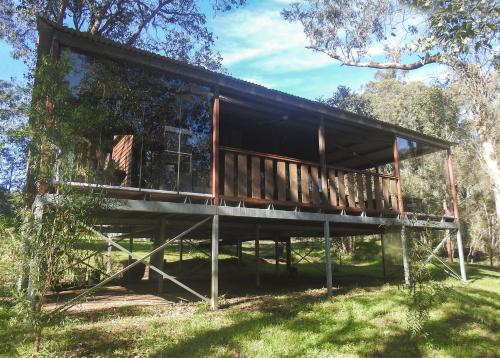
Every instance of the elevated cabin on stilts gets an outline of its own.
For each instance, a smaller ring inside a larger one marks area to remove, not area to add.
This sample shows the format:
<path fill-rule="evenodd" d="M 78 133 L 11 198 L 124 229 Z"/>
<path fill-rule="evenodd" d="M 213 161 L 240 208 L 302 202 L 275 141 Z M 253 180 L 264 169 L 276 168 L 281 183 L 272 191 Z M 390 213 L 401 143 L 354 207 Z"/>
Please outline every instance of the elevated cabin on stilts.
<path fill-rule="evenodd" d="M 39 19 L 39 54 L 50 54 L 56 58 L 66 56 L 71 66 L 65 77 L 75 101 L 91 101 L 97 90 L 96 83 L 108 80 L 104 125 L 89 133 L 87 146 L 75 149 L 74 166 L 90 165 L 103 173 L 99 179 L 76 175 L 70 184 L 83 190 L 99 188 L 117 203 L 99 218 L 100 227 L 108 233 L 140 233 L 140 237 L 150 237 L 154 244 L 150 262 L 158 276 L 173 280 L 203 299 L 208 299 L 179 282 L 162 269 L 164 242 L 187 229 L 190 239 L 211 239 L 211 259 L 212 263 L 211 298 L 212 307 L 217 307 L 218 287 L 218 252 L 220 245 L 236 245 L 241 256 L 241 242 L 256 241 L 255 252 L 259 256 L 259 241 L 268 240 L 286 244 L 289 267 L 290 237 L 318 237 L 325 239 L 326 285 L 330 295 L 332 291 L 330 237 L 382 234 L 391 230 L 401 231 L 405 269 L 405 279 L 409 280 L 405 227 L 459 231 L 455 186 L 451 167 L 450 142 L 234 78 L 229 76 L 70 29 Z M 400 164 L 408 157 L 419 158 L 438 151 L 446 152 L 446 178 L 434 185 L 449 187 L 446 199 L 453 203 L 433 213 L 419 212 L 419 199 L 406 197 Z M 465 281 L 460 234 L 458 244 L 462 266 L 462 277 Z M 50 203 L 51 187 L 43 195 L 44 200 Z M 101 235 L 116 247 L 109 236 Z"/>

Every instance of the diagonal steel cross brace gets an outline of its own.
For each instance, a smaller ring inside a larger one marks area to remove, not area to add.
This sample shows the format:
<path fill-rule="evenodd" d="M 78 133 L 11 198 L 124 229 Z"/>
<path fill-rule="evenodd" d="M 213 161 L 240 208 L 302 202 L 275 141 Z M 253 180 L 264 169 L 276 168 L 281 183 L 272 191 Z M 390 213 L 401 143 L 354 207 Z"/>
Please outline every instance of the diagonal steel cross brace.
<path fill-rule="evenodd" d="M 200 248 L 195 246 L 196 245 L 192 243 L 191 240 L 184 240 L 187 244 L 195 250 L 200 252 L 209 258 L 211 257 L 211 255 Z"/>
<path fill-rule="evenodd" d="M 295 250 L 292 249 L 292 252 L 296 254 L 300 259 L 295 263 L 297 264 L 304 260 L 312 264 L 313 263 L 306 258 L 316 249 L 313 247 L 307 252 L 303 255 L 302 255 Z"/>
<path fill-rule="evenodd" d="M 83 262 L 99 254 L 101 252 L 97 251 L 96 251 L 81 259 L 77 259 L 77 262 L 69 265 L 66 267 L 62 269 L 57 273 L 59 274 L 81 263 L 85 265 L 90 266 L 89 265 Z M 130 237 L 130 233 L 129 233 L 127 234 L 126 234 L 114 237 L 116 243 L 120 242 Z M 147 231 L 151 230 L 149 229 L 150 228 L 146 229 L 134 231 L 135 234 Z M 106 274 L 107 277 L 110 274 Z"/>
<path fill-rule="evenodd" d="M 307 256 L 314 251 L 315 248 L 314 247 L 303 256 L 297 252 L 298 251 L 292 249 L 291 252 L 295 254 L 301 258 L 297 261 L 294 263 L 296 264 L 300 263 L 303 260 L 312 265 L 313 265 L 317 264 L 313 262 L 308 259 Z M 314 266 L 311 267 L 318 272 L 324 273 L 323 272 L 323 271 Z"/>
<path fill-rule="evenodd" d="M 434 258 L 438 261 L 445 267 L 444 271 L 452 276 L 457 279 L 461 280 L 460 276 L 455 271 L 455 270 L 439 257 L 436 255 L 439 250 L 445 242 L 446 242 L 447 238 L 444 238 L 435 248 L 433 251 L 429 251 L 431 250 L 425 247 L 426 246 L 421 245 L 425 250 L 429 252 L 429 256 L 424 263 L 425 266 L 432 258 Z M 419 271 L 423 268 L 420 268 L 419 270 Z"/>
<path fill-rule="evenodd" d="M 177 240 L 191 232 L 211 219 L 212 217 L 210 216 L 199 222 L 181 233 L 150 252 L 141 258 L 132 253 L 106 236 L 92 228 L 87 228 L 106 241 L 120 250 L 128 254 L 136 259 L 136 261 L 102 281 L 96 285 L 90 288 L 66 303 L 53 310 L 51 313 L 56 313 L 68 309 L 79 301 L 78 300 L 88 295 L 111 281 L 115 278 L 142 262 L 143 263 L 164 277 L 190 292 L 199 298 L 209 303 L 209 299 L 188 287 L 173 277 L 160 270 L 154 266 L 144 261 L 152 255 L 161 250 L 171 242 Z"/>

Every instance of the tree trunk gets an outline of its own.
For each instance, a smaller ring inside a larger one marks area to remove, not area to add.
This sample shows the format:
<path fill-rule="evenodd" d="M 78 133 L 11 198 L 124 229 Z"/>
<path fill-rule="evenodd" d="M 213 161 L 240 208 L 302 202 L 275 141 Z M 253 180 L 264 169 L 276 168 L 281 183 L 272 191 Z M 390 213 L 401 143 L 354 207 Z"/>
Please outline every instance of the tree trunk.
<path fill-rule="evenodd" d="M 453 258 L 454 252 L 453 243 L 451 235 L 450 230 L 446 230 L 445 232 L 446 242 L 446 246 L 448 257 L 448 261 L 451 263 L 453 263 L 454 256 Z"/>
<path fill-rule="evenodd" d="M 491 182 L 495 205 L 496 218 L 495 227 L 494 225 L 495 230 L 494 234 L 497 235 L 500 224 L 500 169 L 499 169 L 495 151 L 495 147 L 491 141 L 487 140 L 481 140 L 481 154 L 483 158 L 485 164 L 485 168 Z"/>
<path fill-rule="evenodd" d="M 41 328 L 37 328 L 35 332 L 35 333 L 34 352 L 36 356 L 40 351 L 40 346 L 42 333 L 42 329 Z"/>

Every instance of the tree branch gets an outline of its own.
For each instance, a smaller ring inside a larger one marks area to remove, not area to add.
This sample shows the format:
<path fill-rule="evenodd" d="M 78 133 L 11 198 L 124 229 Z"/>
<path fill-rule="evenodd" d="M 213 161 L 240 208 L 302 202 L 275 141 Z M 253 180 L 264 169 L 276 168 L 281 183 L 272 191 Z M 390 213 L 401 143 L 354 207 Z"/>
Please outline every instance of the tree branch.
<path fill-rule="evenodd" d="M 55 21 L 57 24 L 62 25 L 65 17 L 66 11 L 68 4 L 68 0 L 63 0 L 60 7 L 59 12 Z"/>
<path fill-rule="evenodd" d="M 98 10 L 95 16 L 95 20 L 94 21 L 89 27 L 89 28 L 88 32 L 92 34 L 96 34 L 98 31 L 105 14 L 106 14 L 111 5 L 113 0 L 107 0 Z"/>
<path fill-rule="evenodd" d="M 363 67 L 379 69 L 391 69 L 408 70 L 412 70 L 420 68 L 426 65 L 439 62 L 439 56 L 434 56 L 428 55 L 424 58 L 418 61 L 411 63 L 406 64 L 398 62 L 376 62 L 372 61 L 364 62 L 355 61 L 351 60 L 344 56 L 334 53 L 332 53 L 324 49 L 314 46 L 307 46 L 306 48 L 312 49 L 316 51 L 325 53 L 330 57 L 340 62 L 344 65 L 356 67 Z"/>
<path fill-rule="evenodd" d="M 160 0 L 156 8 L 153 10 L 144 18 L 140 22 L 137 26 L 135 31 L 134 32 L 127 41 L 126 44 L 128 45 L 132 45 L 136 42 L 140 35 L 142 31 L 156 16 L 163 8 L 165 6 L 174 1 L 172 0 Z"/>

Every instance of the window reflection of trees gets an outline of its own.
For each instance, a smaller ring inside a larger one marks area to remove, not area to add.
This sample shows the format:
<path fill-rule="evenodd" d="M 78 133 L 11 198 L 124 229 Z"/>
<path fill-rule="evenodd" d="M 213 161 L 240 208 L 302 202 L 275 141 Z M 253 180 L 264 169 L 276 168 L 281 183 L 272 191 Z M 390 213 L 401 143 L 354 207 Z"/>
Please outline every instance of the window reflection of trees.
<path fill-rule="evenodd" d="M 85 134 L 89 141 L 86 149 L 82 147 L 76 165 L 90 165 L 106 174 L 96 180 L 107 184 L 173 191 L 210 193 L 210 164 L 211 160 L 210 141 L 211 124 L 210 111 L 211 95 L 208 87 L 191 83 L 178 79 L 173 79 L 162 73 L 135 66 L 119 64 L 111 60 L 97 59 L 84 55 L 69 51 L 68 56 L 72 65 L 67 77 L 70 91 L 79 105 L 85 104 L 98 109 L 102 119 L 99 126 Z"/>
<path fill-rule="evenodd" d="M 448 176 L 445 170 L 445 151 L 430 147 L 424 144 L 398 137 L 397 141 L 400 159 L 401 173 L 403 196 L 405 203 L 405 211 L 412 212 L 432 214 L 441 213 L 444 215 L 451 215 L 450 200 L 448 186 Z"/>

